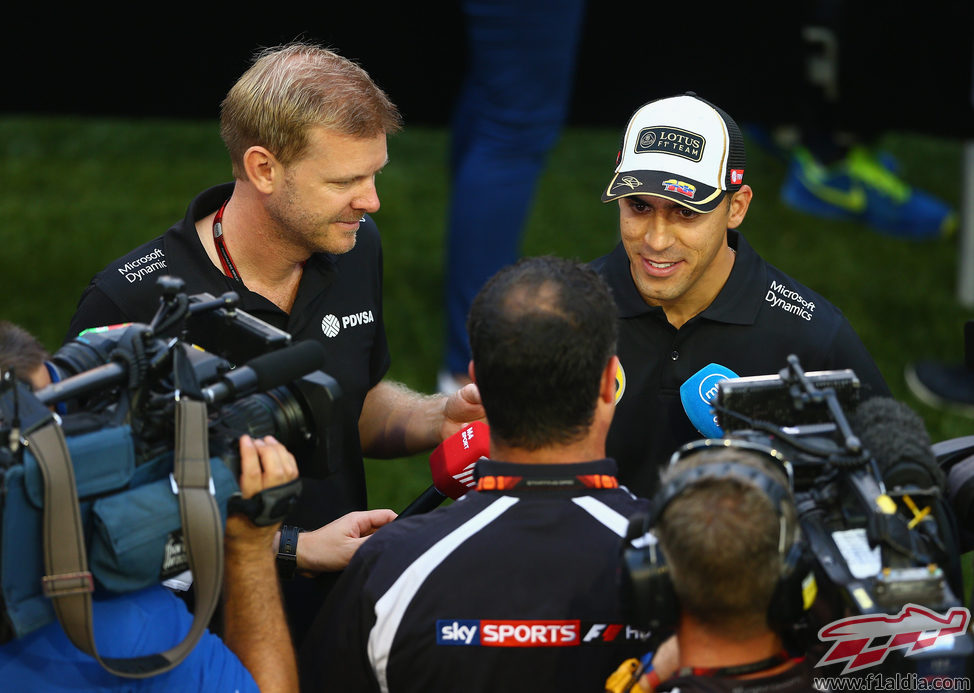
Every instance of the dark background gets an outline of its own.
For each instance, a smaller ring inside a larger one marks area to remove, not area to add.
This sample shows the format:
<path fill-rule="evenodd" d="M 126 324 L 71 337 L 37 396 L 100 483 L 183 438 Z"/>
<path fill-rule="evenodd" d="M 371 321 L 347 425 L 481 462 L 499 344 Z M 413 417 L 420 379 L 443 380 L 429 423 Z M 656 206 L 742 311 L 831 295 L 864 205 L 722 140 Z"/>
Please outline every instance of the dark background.
<path fill-rule="evenodd" d="M 299 38 L 320 42 L 359 62 L 398 104 L 408 125 L 444 126 L 464 68 L 464 46 L 460 10 L 454 3 L 380 3 L 284 5 L 275 14 L 236 13 L 198 6 L 161 5 L 164 15 L 99 14 L 88 9 L 49 10 L 49 6 L 22 9 L 23 20 L 6 22 L 4 82 L 0 88 L 0 112 L 135 117 L 216 118 L 219 102 L 257 48 Z M 678 5 L 649 2 L 627 5 L 591 0 L 580 50 L 569 125 L 622 127 L 633 109 L 648 100 L 690 89 L 723 107 L 741 123 L 777 124 L 797 121 L 805 110 L 799 15 L 780 6 L 810 3 L 694 3 Z M 868 133 L 905 129 L 949 137 L 974 135 L 972 84 L 974 3 L 967 1 L 927 5 L 871 2 L 840 3 L 840 64 L 841 114 L 848 125 Z"/>

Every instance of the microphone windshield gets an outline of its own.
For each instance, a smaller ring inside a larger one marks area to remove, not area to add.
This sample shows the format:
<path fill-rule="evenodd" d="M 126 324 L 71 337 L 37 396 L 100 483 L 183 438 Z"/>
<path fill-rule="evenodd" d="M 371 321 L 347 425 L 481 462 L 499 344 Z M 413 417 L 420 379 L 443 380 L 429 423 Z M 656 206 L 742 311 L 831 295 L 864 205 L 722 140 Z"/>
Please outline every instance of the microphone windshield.
<path fill-rule="evenodd" d="M 918 414 L 905 404 L 894 399 L 885 397 L 874 397 L 860 403 L 850 420 L 850 425 L 864 446 L 876 461 L 885 484 L 891 488 L 913 486 L 921 488 L 935 487 L 943 492 L 945 485 L 945 475 L 936 460 L 924 422 Z"/>
<path fill-rule="evenodd" d="M 430 455 L 430 467 L 434 486 L 443 495 L 456 500 L 476 485 L 473 472 L 476 461 L 489 455 L 489 426 L 481 421 L 474 421 L 442 442 Z"/>
<path fill-rule="evenodd" d="M 716 399 L 718 392 L 718 384 L 724 380 L 738 377 L 736 373 L 724 366 L 715 363 L 711 363 L 701 369 L 680 386 L 680 396 L 683 407 L 690 421 L 701 434 L 708 438 L 718 438 L 723 436 L 723 431 L 717 422 L 717 418 L 711 407 L 711 402 Z"/>
<path fill-rule="evenodd" d="M 256 391 L 265 391 L 286 384 L 311 372 L 319 370 L 323 367 L 326 352 L 324 347 L 319 341 L 305 340 L 288 347 L 263 354 L 250 360 L 245 366 L 253 371 Z M 234 371 L 227 376 L 231 377 Z"/>

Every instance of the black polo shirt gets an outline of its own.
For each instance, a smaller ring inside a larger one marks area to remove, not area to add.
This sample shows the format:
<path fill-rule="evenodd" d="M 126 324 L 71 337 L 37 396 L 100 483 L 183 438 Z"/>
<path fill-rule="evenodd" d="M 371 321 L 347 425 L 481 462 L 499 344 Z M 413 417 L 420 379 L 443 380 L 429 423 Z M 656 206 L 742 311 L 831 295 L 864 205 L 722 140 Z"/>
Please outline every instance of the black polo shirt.
<path fill-rule="evenodd" d="M 382 528 L 359 548 L 323 607 L 299 654 L 303 690 L 378 691 L 394 693 L 440 691 L 599 691 L 620 662 L 650 650 L 649 634 L 623 622 L 617 578 L 620 547 L 632 514 L 647 511 L 649 503 L 612 484 L 617 466 L 609 459 L 569 464 L 528 465 L 481 459 L 476 466 L 477 477 L 504 478 L 490 490 L 471 491 L 451 505 L 423 514 L 402 518 Z"/>
<path fill-rule="evenodd" d="M 680 385 L 711 362 L 725 366 L 740 377 L 774 374 L 786 366 L 789 354 L 797 355 L 804 370 L 811 371 L 852 368 L 860 380 L 863 396 L 890 394 L 882 374 L 844 315 L 823 297 L 764 261 L 737 231 L 728 230 L 728 243 L 736 252 L 736 259 L 728 280 L 710 306 L 678 329 L 669 324 L 661 307 L 648 305 L 641 297 L 633 281 L 628 257 L 621 241 L 611 253 L 590 263 L 609 282 L 620 317 L 618 352 L 621 364 L 620 384 L 616 411 L 607 441 L 607 454 L 619 462 L 619 480 L 639 495 L 650 496 L 656 489 L 660 468 L 680 445 L 703 437 L 688 419 L 680 399 Z"/>
<path fill-rule="evenodd" d="M 86 328 L 126 322 L 149 322 L 159 305 L 160 292 L 155 279 L 166 274 L 183 278 L 187 295 L 205 292 L 218 296 L 230 290 L 240 294 L 239 308 L 291 334 L 294 341 L 315 339 L 326 346 L 325 371 L 337 380 L 342 392 L 334 418 L 341 429 L 340 447 L 328 462 L 329 474 L 323 479 L 304 479 L 301 503 L 289 522 L 313 529 L 348 512 L 367 508 L 366 488 L 358 430 L 358 420 L 366 392 L 383 378 L 390 363 L 382 312 L 382 252 L 379 231 L 370 217 L 360 225 L 356 244 L 350 252 L 340 255 L 314 254 L 306 264 L 290 315 L 220 270 L 210 261 L 195 229 L 195 222 L 218 209 L 234 190 L 232 182 L 205 190 L 190 205 L 184 218 L 165 233 L 111 263 L 94 277 L 81 296 L 66 337 L 70 339 Z"/>

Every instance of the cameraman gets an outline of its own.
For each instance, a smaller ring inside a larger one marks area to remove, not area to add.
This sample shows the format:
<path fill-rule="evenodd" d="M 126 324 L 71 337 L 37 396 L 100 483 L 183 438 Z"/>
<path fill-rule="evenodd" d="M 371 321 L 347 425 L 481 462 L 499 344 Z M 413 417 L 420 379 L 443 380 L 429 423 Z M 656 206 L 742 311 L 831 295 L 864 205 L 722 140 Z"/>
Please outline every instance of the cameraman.
<path fill-rule="evenodd" d="M 699 447 L 694 444 L 681 448 L 683 455 L 662 474 L 660 494 L 653 501 L 662 512 L 651 529 L 662 549 L 678 608 L 675 636 L 659 648 L 649 670 L 640 677 L 638 686 L 631 689 L 614 685 L 615 676 L 608 681 L 605 690 L 682 691 L 764 691 L 789 692 L 812 691 L 811 667 L 804 657 L 791 655 L 784 647 L 782 635 L 768 623 L 788 611 L 803 608 L 799 603 L 780 610 L 779 596 L 788 590 L 779 584 L 788 561 L 786 555 L 800 540 L 800 529 L 787 477 L 768 455 L 737 447 Z M 617 672 L 623 680 L 632 659 Z M 801 563 L 789 577 L 801 575 Z M 757 471 L 753 477 L 745 469 Z"/>
<path fill-rule="evenodd" d="M 258 527 L 242 515 L 228 515 L 225 533 L 224 616 L 223 640 L 207 630 L 194 649 L 176 668 L 145 680 L 117 677 L 71 643 L 57 621 L 0 647 L 0 677 L 6 690 L 77 690 L 79 681 L 100 690 L 213 690 L 294 692 L 298 686 L 294 652 L 282 605 L 273 548 L 278 526 Z M 164 651 L 184 636 L 193 620 L 183 601 L 159 584 L 133 593 L 94 597 L 92 619 L 100 654 L 110 657 L 131 657 Z M 299 570 L 341 570 L 364 539 L 395 516 L 391 511 L 353 512 L 305 536 Z M 239 441 L 241 473 L 239 480 L 242 497 L 247 498 L 298 477 L 297 462 L 285 447 L 271 437 L 256 440 L 244 435 Z M 32 334 L 10 322 L 0 320 L 0 372 L 10 370 L 37 389 L 50 384 L 46 349 Z"/>

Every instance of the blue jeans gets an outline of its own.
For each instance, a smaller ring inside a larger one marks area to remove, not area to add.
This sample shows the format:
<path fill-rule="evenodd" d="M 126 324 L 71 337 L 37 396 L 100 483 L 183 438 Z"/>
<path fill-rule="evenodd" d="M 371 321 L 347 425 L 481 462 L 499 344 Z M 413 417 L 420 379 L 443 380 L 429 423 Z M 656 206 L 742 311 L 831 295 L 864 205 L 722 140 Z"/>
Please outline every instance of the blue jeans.
<path fill-rule="evenodd" d="M 465 373 L 471 356 L 465 322 L 471 302 L 483 283 L 502 267 L 517 260 L 521 237 L 528 217 L 538 177 L 566 119 L 574 79 L 575 63 L 585 6 L 584 0 L 482 0 L 462 2 L 466 22 L 469 62 L 451 123 L 452 133 L 450 160 L 451 186 L 447 224 L 444 276 L 446 327 L 445 369 L 452 373 Z"/>

